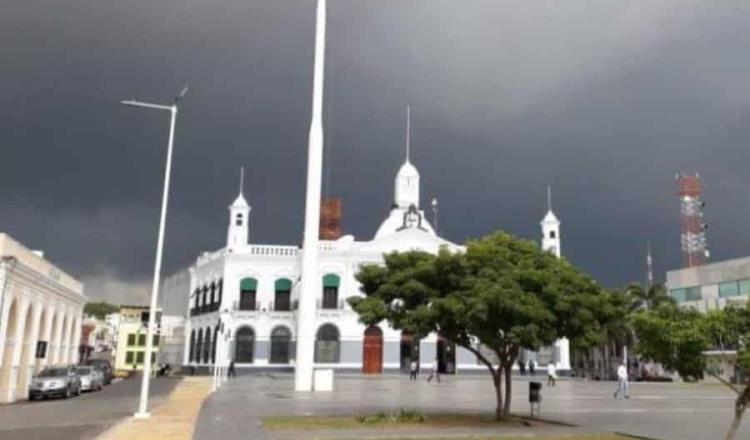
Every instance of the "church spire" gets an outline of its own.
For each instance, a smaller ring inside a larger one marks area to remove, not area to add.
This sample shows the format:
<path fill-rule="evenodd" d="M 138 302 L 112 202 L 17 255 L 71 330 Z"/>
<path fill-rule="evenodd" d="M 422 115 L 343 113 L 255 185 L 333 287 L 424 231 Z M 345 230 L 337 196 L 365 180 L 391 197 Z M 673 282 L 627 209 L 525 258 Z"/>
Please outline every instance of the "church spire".
<path fill-rule="evenodd" d="M 410 140 L 411 136 L 410 123 L 410 106 L 407 106 L 407 119 L 406 140 L 406 155 L 405 162 L 408 163 L 410 162 Z"/>
<path fill-rule="evenodd" d="M 412 205 L 419 208 L 419 173 L 410 160 L 411 127 L 410 116 L 410 106 L 407 107 L 406 146 L 406 154 L 405 161 L 397 173 L 395 181 L 395 191 L 394 202 L 397 207 L 402 208 L 408 208 Z"/>
<path fill-rule="evenodd" d="M 244 197 L 244 165 L 240 171 L 240 177 L 239 194 L 235 200 L 229 208 L 229 222 L 227 236 L 227 250 L 231 252 L 243 248 L 248 244 L 249 220 L 249 215 L 251 208 Z"/>
<path fill-rule="evenodd" d="M 552 211 L 551 192 L 551 187 L 552 186 L 548 185 L 547 192 L 547 201 L 548 211 L 550 212 Z"/>
<path fill-rule="evenodd" d="M 245 165 L 241 166 L 240 174 L 240 178 L 239 195 L 243 195 L 244 191 L 244 166 Z"/>

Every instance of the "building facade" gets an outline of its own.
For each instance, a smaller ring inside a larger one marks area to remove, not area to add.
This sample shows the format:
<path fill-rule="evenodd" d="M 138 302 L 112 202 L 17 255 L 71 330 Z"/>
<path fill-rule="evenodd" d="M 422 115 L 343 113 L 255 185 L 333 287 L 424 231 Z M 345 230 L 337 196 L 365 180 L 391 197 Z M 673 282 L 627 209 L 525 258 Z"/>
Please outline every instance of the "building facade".
<path fill-rule="evenodd" d="M 123 305 L 120 309 L 117 333 L 114 367 L 116 371 L 123 373 L 142 369 L 145 360 L 147 332 L 146 321 L 147 317 L 144 317 L 144 313 L 147 314 L 149 310 L 149 306 L 129 305 Z M 154 339 L 153 344 L 152 363 L 155 362 L 159 351 L 159 333 L 153 335 Z M 157 310 L 157 323 L 159 317 L 161 312 Z"/>
<path fill-rule="evenodd" d="M 215 362 L 217 339 L 223 334 L 230 348 L 229 353 L 237 368 L 260 369 L 293 368 L 297 327 L 296 322 L 302 249 L 295 246 L 248 244 L 250 206 L 241 192 L 230 208 L 226 247 L 217 251 L 203 253 L 189 269 L 191 286 L 183 294 L 189 297 L 183 366 L 209 367 Z M 355 275 L 362 264 L 383 264 L 383 254 L 395 251 L 419 250 L 434 253 L 443 248 L 459 253 L 465 248 L 438 236 L 419 205 L 420 175 L 408 157 L 395 177 L 394 204 L 371 240 L 359 242 L 347 234 L 335 240 L 321 240 L 319 250 L 318 279 L 322 286 L 315 313 L 315 366 L 380 374 L 385 370 L 407 370 L 412 356 L 418 357 L 422 368 L 428 368 L 436 358 L 443 373 L 486 369 L 470 351 L 455 346 L 434 333 L 420 342 L 384 323 L 367 328 L 358 321 L 358 316 L 347 303 L 347 298 L 362 294 Z M 558 255 L 560 250 L 559 222 L 550 209 L 542 223 L 544 247 Z M 560 341 L 555 346 L 544 350 L 550 359 L 555 359 L 560 369 L 569 369 L 567 341 Z M 222 334 L 222 326 L 229 329 Z"/>
<path fill-rule="evenodd" d="M 83 284 L 46 260 L 41 252 L 31 251 L 4 233 L 0 233 L 0 324 L 0 402 L 10 402 L 27 398 L 29 382 L 34 374 L 47 365 L 77 363 L 85 300 Z"/>
<path fill-rule="evenodd" d="M 741 258 L 675 270 L 667 272 L 667 286 L 671 297 L 680 305 L 689 306 L 701 311 L 705 311 L 724 308 L 728 305 L 744 305 L 750 295 L 750 257 Z"/>

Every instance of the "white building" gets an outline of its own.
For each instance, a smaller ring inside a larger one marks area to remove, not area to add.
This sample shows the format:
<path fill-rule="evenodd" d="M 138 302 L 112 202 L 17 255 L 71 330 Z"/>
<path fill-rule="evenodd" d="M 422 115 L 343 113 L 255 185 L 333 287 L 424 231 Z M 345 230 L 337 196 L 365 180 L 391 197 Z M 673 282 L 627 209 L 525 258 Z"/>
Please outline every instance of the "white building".
<path fill-rule="evenodd" d="M 249 216 L 251 208 L 241 192 L 229 209 L 229 221 L 226 247 L 217 251 L 203 253 L 190 268 L 190 296 L 183 364 L 198 367 L 212 365 L 215 355 L 215 345 L 221 323 L 230 329 L 230 355 L 238 368 L 288 368 L 293 364 L 301 254 L 301 249 L 295 246 L 249 244 L 248 234 L 251 230 Z M 450 373 L 463 370 L 485 369 L 472 353 L 447 343 L 436 335 L 431 335 L 416 345 L 410 336 L 390 328 L 386 323 L 366 329 L 345 300 L 361 294 L 355 275 L 362 263 L 383 263 L 383 254 L 394 251 L 420 250 L 435 253 L 443 246 L 453 251 L 462 251 L 463 247 L 439 237 L 420 208 L 420 175 L 408 157 L 396 175 L 394 201 L 390 212 L 370 241 L 357 241 L 350 235 L 334 241 L 320 240 L 319 277 L 323 293 L 317 300 L 315 358 L 315 366 L 378 373 L 387 370 L 407 369 L 412 352 L 418 353 L 422 368 L 427 367 L 438 357 L 441 370 Z M 559 222 L 550 209 L 542 223 L 544 248 L 560 255 Z M 560 341 L 557 345 L 532 356 L 548 354 L 546 359 L 554 358 L 561 370 L 569 369 L 567 341 Z"/>
<path fill-rule="evenodd" d="M 33 375 L 46 365 L 74 363 L 78 361 L 78 353 L 84 306 L 86 299 L 83 294 L 83 284 L 47 261 L 41 252 L 31 251 L 4 233 L 0 233 L 0 344 L 0 402 L 10 402 L 27 398 L 29 382 Z"/>

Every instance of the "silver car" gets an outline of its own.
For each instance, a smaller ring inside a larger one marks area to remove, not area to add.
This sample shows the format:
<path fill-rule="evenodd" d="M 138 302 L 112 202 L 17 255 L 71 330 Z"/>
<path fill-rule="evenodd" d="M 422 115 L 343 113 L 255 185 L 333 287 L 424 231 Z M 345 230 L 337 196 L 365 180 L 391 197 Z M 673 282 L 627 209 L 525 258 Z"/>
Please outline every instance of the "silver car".
<path fill-rule="evenodd" d="M 92 366 L 80 366 L 76 368 L 76 373 L 80 376 L 81 382 L 81 389 L 84 391 L 98 391 L 102 389 L 104 385 L 104 376 L 100 370 Z"/>
<path fill-rule="evenodd" d="M 48 367 L 43 370 L 35 377 L 33 378 L 29 387 L 29 397 L 32 401 L 37 398 L 41 398 L 53 396 L 61 396 L 68 398 L 73 395 L 81 395 L 81 381 L 76 371 L 76 367 Z"/>

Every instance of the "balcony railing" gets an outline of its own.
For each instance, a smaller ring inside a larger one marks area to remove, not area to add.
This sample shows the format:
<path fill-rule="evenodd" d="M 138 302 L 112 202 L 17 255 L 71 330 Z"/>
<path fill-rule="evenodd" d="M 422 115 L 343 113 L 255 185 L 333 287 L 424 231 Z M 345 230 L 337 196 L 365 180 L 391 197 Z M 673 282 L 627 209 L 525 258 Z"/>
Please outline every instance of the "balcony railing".
<path fill-rule="evenodd" d="M 233 311 L 260 311 L 261 309 L 260 305 L 260 301 L 249 302 L 245 302 L 235 301 L 233 305 Z"/>
<path fill-rule="evenodd" d="M 345 299 L 339 299 L 333 304 L 324 301 L 318 298 L 317 303 L 317 308 L 320 310 L 344 310 L 345 306 Z"/>

